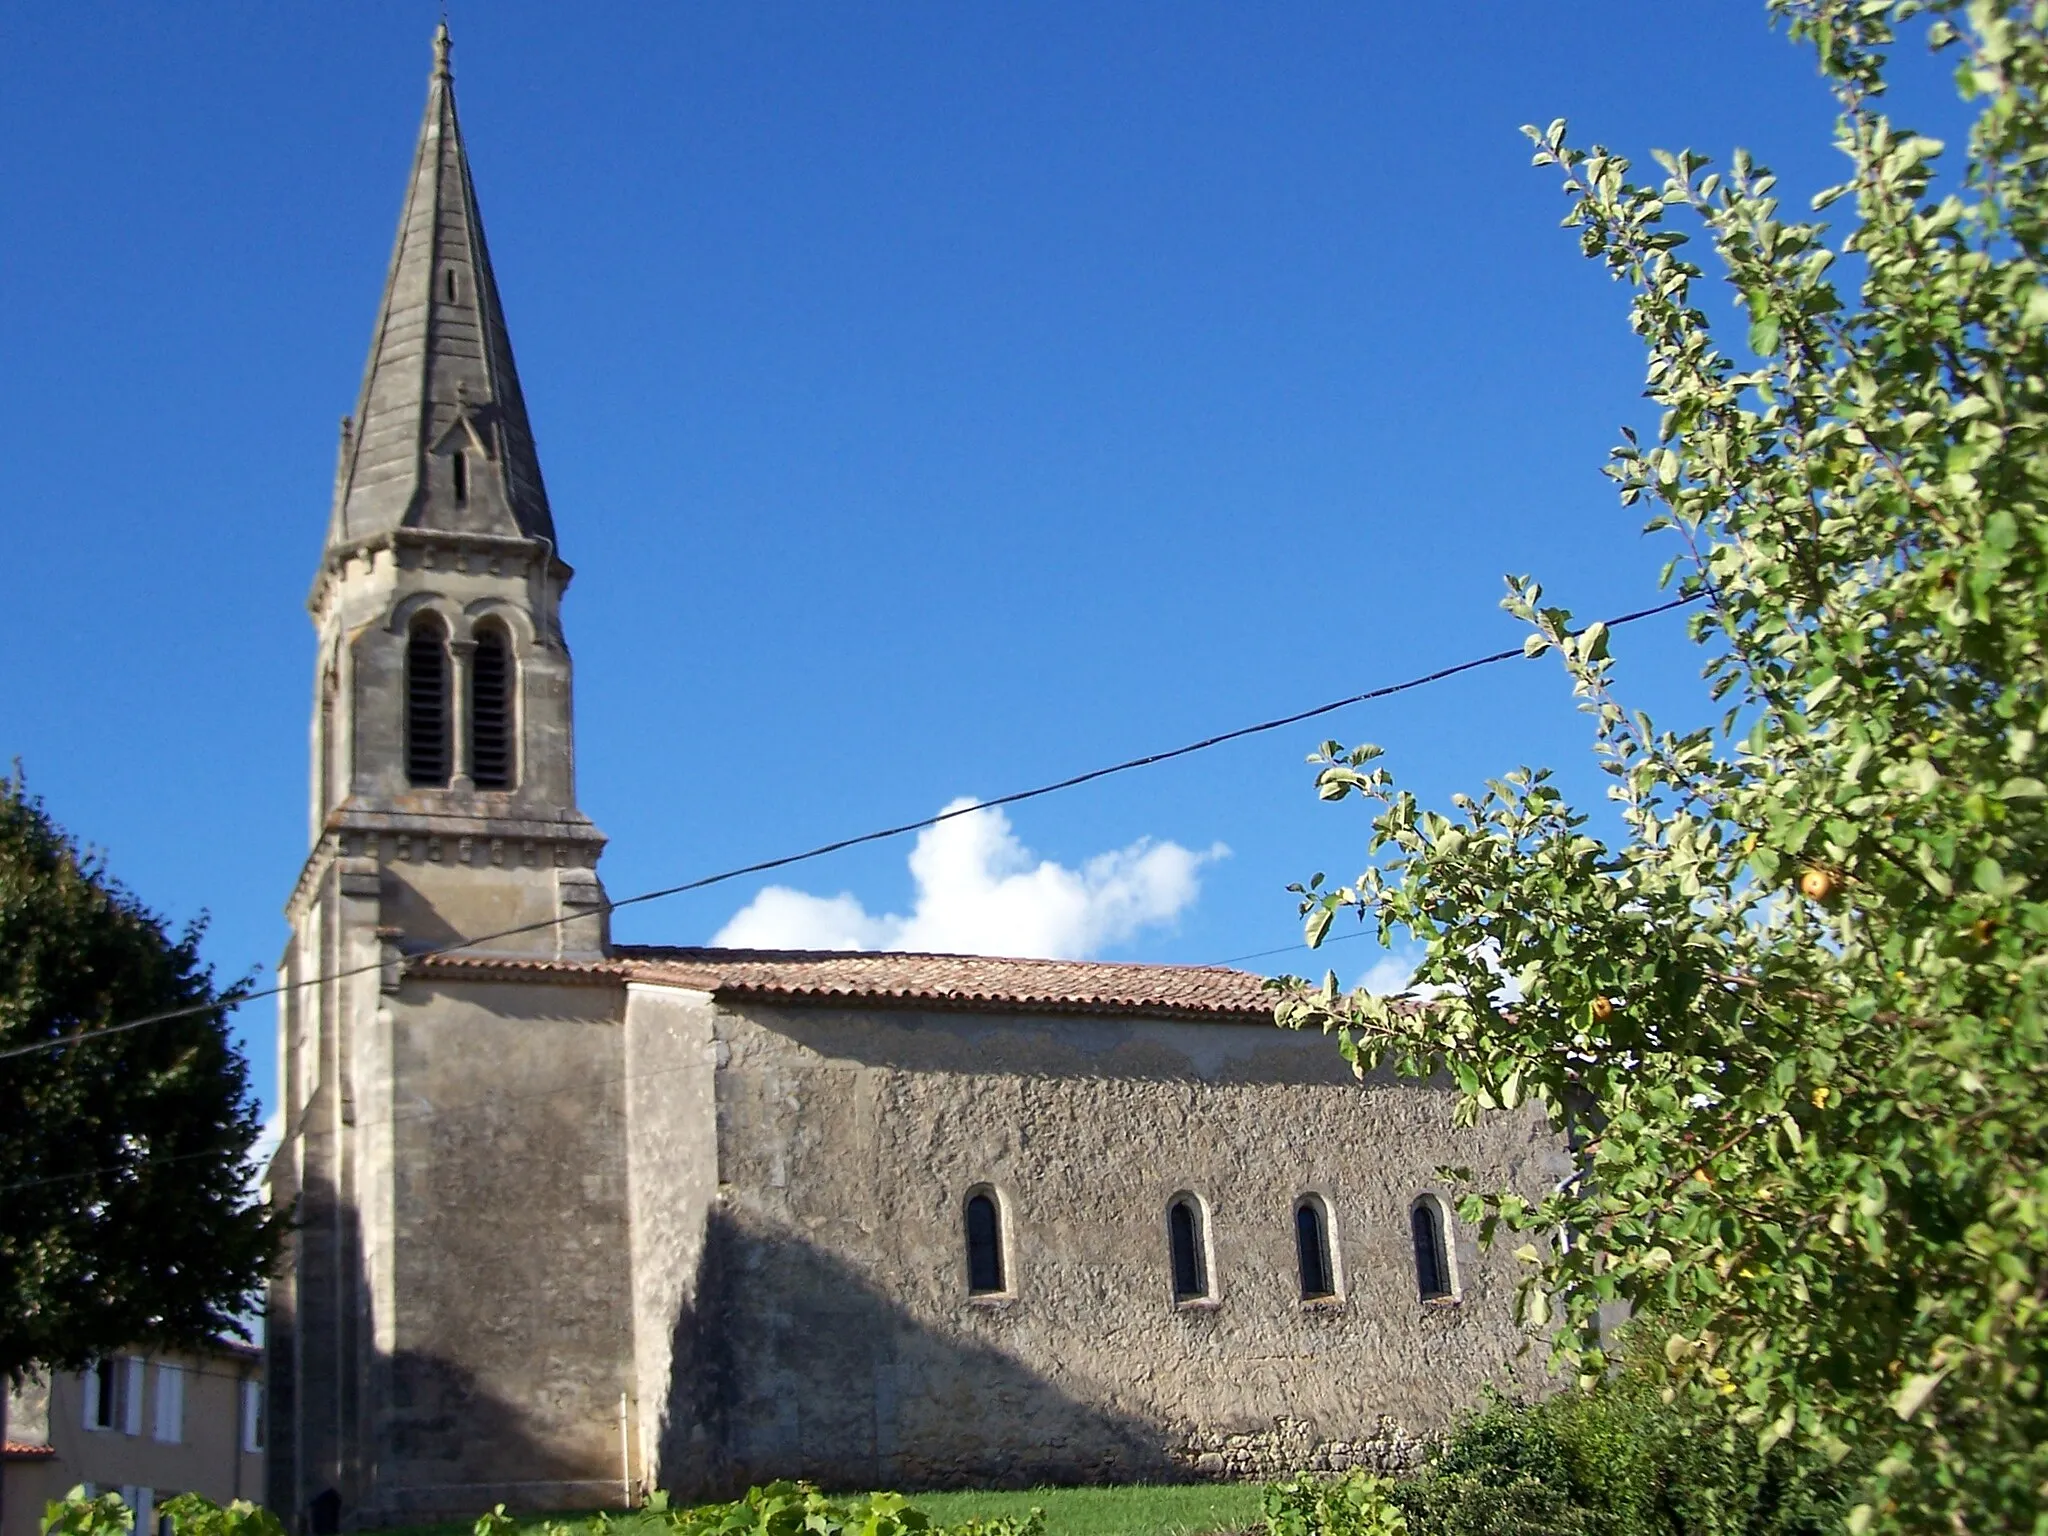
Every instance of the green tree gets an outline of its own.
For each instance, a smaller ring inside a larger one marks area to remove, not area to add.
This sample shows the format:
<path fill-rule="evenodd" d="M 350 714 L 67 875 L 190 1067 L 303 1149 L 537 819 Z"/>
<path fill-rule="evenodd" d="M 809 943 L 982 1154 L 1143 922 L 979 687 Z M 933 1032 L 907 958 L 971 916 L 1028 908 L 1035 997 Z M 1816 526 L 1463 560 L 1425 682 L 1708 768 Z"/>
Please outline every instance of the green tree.
<path fill-rule="evenodd" d="M 92 1356 L 141 1343 L 174 1345 L 237 1331 L 276 1248 L 282 1224 L 249 1191 L 246 1157 L 260 1130 L 244 1061 L 228 1039 L 224 1005 L 199 954 L 196 927 L 177 937 L 58 828 L 18 779 L 0 780 L 0 1054 L 165 1011 L 197 1009 L 178 1018 L 52 1048 L 0 1056 L 0 1372 L 16 1379 L 33 1368 L 73 1368 Z"/>
<path fill-rule="evenodd" d="M 1672 735 L 1617 701 L 1602 627 L 1578 629 L 1527 580 L 1511 581 L 1506 606 L 1532 627 L 1529 653 L 1558 652 L 1593 727 L 1623 831 L 1601 838 L 1541 772 L 1515 771 L 1439 813 L 1421 808 L 1365 747 L 1320 754 L 1319 794 L 1372 804 L 1369 867 L 1352 886 L 1300 888 L 1312 942 L 1349 906 L 1395 945 L 1417 944 L 1430 1005 L 1303 987 L 1281 1004 L 1282 1023 L 1333 1030 L 1356 1065 L 1453 1074 L 1464 1115 L 1534 1101 L 1577 1149 L 1577 1174 L 1546 1199 L 1475 1190 L 1466 1215 L 1525 1235 L 1524 1321 L 1551 1327 L 1562 1365 L 1590 1382 L 1607 1368 L 1595 1310 L 1613 1300 L 1659 1320 L 1675 1396 L 1718 1398 L 1766 1449 L 1780 1441 L 1874 1463 L 1852 1529 L 2048 1530 L 2048 767 L 2048 304 L 2043 245 L 2048 233 L 2048 5 L 1895 0 L 1774 0 L 1770 10 L 1815 51 L 1838 102 L 1848 180 L 1814 201 L 1854 210 L 1841 229 L 1780 215 L 1772 176 L 1738 152 L 1720 172 L 1694 153 L 1658 156 L 1662 180 L 1641 186 L 1618 155 L 1571 147 L 1563 123 L 1532 133 L 1538 165 L 1560 171 L 1584 251 L 1630 287 L 1659 425 L 1615 449 L 1608 471 L 1679 543 L 1668 577 L 1703 600 L 1692 627 L 1727 715 L 1717 727 Z M 1916 16 L 1978 110 L 1960 175 L 1937 183 L 1943 148 L 1880 111 L 1887 55 Z M 1701 232 L 1747 314 L 1746 346 L 1717 343 L 1684 241 Z"/>

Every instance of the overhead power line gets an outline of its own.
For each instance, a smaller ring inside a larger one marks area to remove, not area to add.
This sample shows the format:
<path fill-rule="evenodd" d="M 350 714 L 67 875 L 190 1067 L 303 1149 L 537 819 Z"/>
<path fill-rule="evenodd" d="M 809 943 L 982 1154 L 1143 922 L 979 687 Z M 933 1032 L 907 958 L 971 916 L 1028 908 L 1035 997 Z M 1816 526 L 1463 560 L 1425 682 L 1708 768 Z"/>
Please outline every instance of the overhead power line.
<path fill-rule="evenodd" d="M 1291 726 L 1357 705 L 1409 692 L 1487 666 L 1525 657 L 1520 645 L 1296 712 L 1216 734 L 1176 748 L 1140 756 L 911 821 L 828 842 L 802 851 L 752 863 L 605 903 L 606 913 L 695 891 L 928 829 L 959 816 L 1042 798 L 1109 777 L 1185 757 L 1242 739 Z M 214 1003 L 177 1008 L 0 1051 L 0 1061 L 56 1049 L 278 995 L 297 987 L 309 987 L 381 969 L 381 961 L 332 971 L 315 977 L 224 997 Z M 449 942 L 412 953 L 407 958 L 426 958 L 555 927 L 572 918 L 558 916 Z M 1610 630 L 1689 605 L 1705 595 L 1703 590 L 1605 620 L 1604 627 Z"/>

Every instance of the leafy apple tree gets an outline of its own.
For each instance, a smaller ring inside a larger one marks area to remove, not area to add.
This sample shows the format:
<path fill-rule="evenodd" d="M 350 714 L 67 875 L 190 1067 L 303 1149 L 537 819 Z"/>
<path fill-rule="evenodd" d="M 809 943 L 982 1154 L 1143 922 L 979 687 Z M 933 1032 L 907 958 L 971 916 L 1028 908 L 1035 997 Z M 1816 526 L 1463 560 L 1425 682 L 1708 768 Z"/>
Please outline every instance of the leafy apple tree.
<path fill-rule="evenodd" d="M 1725 719 L 1677 735 L 1622 707 L 1601 626 L 1579 629 L 1528 580 L 1511 581 L 1505 606 L 1531 626 L 1529 653 L 1557 652 L 1591 721 L 1623 831 L 1602 839 L 1541 771 L 1514 771 L 1441 813 L 1422 808 L 1366 747 L 1319 754 L 1319 794 L 1371 804 L 1370 867 L 1349 887 L 1299 887 L 1311 943 L 1348 907 L 1423 956 L 1404 998 L 1298 987 L 1281 1001 L 1281 1022 L 1331 1031 L 1357 1067 L 1452 1074 L 1463 1115 L 1534 1103 L 1575 1149 L 1575 1174 L 1547 1198 L 1475 1191 L 1466 1216 L 1525 1237 L 1521 1313 L 1587 1386 L 1606 1369 L 1597 1311 L 1623 1301 L 1663 1337 L 1674 1397 L 1716 1401 L 1767 1446 L 1786 1440 L 1838 1459 L 1856 1447 L 1876 1466 L 1851 1529 L 2048 1531 L 2048 631 L 2048 5 L 1892 0 L 1773 0 L 1771 12 L 1815 51 L 1841 108 L 1837 139 L 1851 174 L 1814 203 L 1854 210 L 1840 227 L 1782 216 L 1771 175 L 1740 152 L 1719 172 L 1697 154 L 1658 155 L 1662 180 L 1642 186 L 1616 154 L 1572 147 L 1562 122 L 1532 133 L 1538 165 L 1560 171 L 1583 249 L 1628 286 L 1660 421 L 1653 441 L 1625 431 L 1607 471 L 1678 543 L 1666 579 L 1702 599 L 1691 626 Z M 1944 149 L 1881 111 L 1887 58 L 1909 21 L 1950 58 L 1976 112 L 1965 163 L 1938 179 Z M 1703 235 L 1747 315 L 1746 347 L 1723 347 L 1710 326 L 1685 230 Z"/>

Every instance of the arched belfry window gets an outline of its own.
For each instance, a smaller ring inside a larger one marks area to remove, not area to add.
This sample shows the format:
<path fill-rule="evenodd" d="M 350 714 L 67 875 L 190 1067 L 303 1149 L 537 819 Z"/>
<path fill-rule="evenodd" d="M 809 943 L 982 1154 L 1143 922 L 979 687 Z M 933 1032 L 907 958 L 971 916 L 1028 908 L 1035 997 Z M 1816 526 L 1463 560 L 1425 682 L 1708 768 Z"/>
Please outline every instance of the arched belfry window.
<path fill-rule="evenodd" d="M 477 789 L 500 790 L 513 788 L 516 773 L 514 661 L 507 631 L 498 623 L 487 623 L 478 627 L 470 674 L 470 772 Z"/>
<path fill-rule="evenodd" d="M 1000 1295 L 1006 1290 L 1000 1212 L 996 1197 L 992 1191 L 984 1189 L 971 1193 L 965 1205 L 965 1229 L 970 1295 Z"/>
<path fill-rule="evenodd" d="M 1411 1226 L 1419 1296 L 1424 1301 L 1447 1300 L 1455 1294 L 1446 1239 L 1446 1225 L 1442 1208 L 1434 1196 L 1424 1195 L 1417 1199 L 1411 1209 Z"/>
<path fill-rule="evenodd" d="M 1330 1299 L 1337 1293 L 1327 1210 L 1320 1196 L 1308 1195 L 1296 1204 L 1295 1217 L 1298 1275 L 1301 1297 L 1306 1301 Z"/>
<path fill-rule="evenodd" d="M 410 629 L 405 662 L 405 758 L 408 782 L 415 787 L 446 787 L 450 773 L 450 660 L 445 627 L 437 616 L 425 614 L 416 619 Z"/>
<path fill-rule="evenodd" d="M 1175 1197 L 1168 1208 L 1168 1238 L 1174 1302 L 1178 1303 L 1205 1300 L 1211 1296 L 1204 1213 L 1193 1195 L 1184 1194 Z"/>

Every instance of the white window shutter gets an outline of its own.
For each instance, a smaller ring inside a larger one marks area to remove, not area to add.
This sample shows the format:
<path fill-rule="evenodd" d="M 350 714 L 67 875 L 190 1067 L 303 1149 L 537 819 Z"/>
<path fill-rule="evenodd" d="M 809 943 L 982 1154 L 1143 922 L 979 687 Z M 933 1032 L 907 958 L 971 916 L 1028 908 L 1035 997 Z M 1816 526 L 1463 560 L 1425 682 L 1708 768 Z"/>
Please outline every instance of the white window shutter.
<path fill-rule="evenodd" d="M 134 1536 L 153 1536 L 155 1523 L 154 1508 L 154 1490 L 146 1485 L 136 1489 L 137 1497 L 134 1506 Z"/>
<path fill-rule="evenodd" d="M 121 1485 L 117 1491 L 124 1505 L 128 1510 L 132 1518 L 138 1508 L 140 1491 L 136 1485 Z"/>
<path fill-rule="evenodd" d="M 175 1364 L 159 1363 L 157 1369 L 153 1438 L 162 1443 L 176 1444 L 182 1441 L 183 1385 L 183 1370 Z"/>
<path fill-rule="evenodd" d="M 100 1381 L 97 1362 L 91 1362 L 81 1374 L 82 1416 L 82 1427 L 89 1431 L 99 1428 L 99 1391 Z"/>
<path fill-rule="evenodd" d="M 124 1432 L 130 1436 L 140 1436 L 142 1425 L 145 1378 L 145 1359 L 139 1356 L 127 1357 L 124 1402 Z"/>
<path fill-rule="evenodd" d="M 261 1382 L 245 1380 L 242 1384 L 242 1431 L 241 1444 L 243 1451 L 252 1454 L 262 1452 L 264 1443 L 262 1416 L 263 1410 L 263 1391 Z"/>

